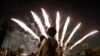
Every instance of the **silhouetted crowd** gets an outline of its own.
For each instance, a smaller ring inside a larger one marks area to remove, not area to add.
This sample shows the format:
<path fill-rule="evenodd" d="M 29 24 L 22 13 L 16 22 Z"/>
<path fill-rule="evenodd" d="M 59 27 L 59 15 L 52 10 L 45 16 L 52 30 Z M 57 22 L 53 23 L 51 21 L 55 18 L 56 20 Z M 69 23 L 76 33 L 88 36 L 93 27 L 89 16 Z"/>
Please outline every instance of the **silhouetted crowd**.
<path fill-rule="evenodd" d="M 70 56 L 68 55 L 64 55 L 64 52 L 62 47 L 58 45 L 58 44 L 54 37 L 56 33 L 56 29 L 54 27 L 50 27 L 47 31 L 47 37 L 43 35 L 40 36 L 40 42 L 38 46 L 38 51 L 34 53 L 34 52 L 30 54 L 28 54 L 24 53 L 24 49 L 20 48 L 17 48 L 19 49 L 15 52 L 10 51 L 9 49 L 5 49 L 1 48 L 0 51 L 0 56 Z M 84 49 L 83 51 L 78 53 L 75 55 L 73 56 L 100 56 L 100 51 L 99 49 L 98 53 L 95 51 L 88 49 Z"/>
<path fill-rule="evenodd" d="M 12 52 L 8 49 L 1 49 L 0 52 L 0 56 L 57 56 L 61 55 L 56 52 L 58 52 L 57 47 L 58 49 L 58 44 L 54 37 L 56 33 L 56 29 L 54 27 L 50 27 L 47 31 L 47 37 L 43 35 L 40 36 L 40 42 L 38 46 L 38 51 L 36 53 L 32 53 L 28 55 L 23 52 L 25 50 L 21 48 L 17 48 L 19 49 L 15 52 Z"/>

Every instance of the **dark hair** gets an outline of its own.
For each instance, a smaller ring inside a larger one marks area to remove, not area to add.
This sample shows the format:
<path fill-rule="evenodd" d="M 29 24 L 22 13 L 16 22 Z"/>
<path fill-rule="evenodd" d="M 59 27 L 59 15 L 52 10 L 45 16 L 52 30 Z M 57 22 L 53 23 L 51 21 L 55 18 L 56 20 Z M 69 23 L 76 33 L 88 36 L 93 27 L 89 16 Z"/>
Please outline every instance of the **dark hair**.
<path fill-rule="evenodd" d="M 41 43 L 45 37 L 46 36 L 42 35 L 41 34 L 40 38 Z"/>
<path fill-rule="evenodd" d="M 36 55 L 33 53 L 31 53 L 31 55 Z"/>
<path fill-rule="evenodd" d="M 54 27 L 50 27 L 47 31 L 47 34 L 52 37 L 54 37 L 56 33 L 56 29 Z"/>

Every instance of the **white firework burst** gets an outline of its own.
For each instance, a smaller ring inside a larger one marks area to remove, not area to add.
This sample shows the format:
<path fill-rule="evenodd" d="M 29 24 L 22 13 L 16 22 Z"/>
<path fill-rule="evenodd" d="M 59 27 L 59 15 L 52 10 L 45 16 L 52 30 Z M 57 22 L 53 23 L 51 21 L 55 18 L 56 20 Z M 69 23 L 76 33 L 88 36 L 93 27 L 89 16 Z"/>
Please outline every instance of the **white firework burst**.
<path fill-rule="evenodd" d="M 63 47 L 64 45 L 64 50 L 66 50 L 67 45 L 70 41 L 72 37 L 73 37 L 75 33 L 81 25 L 81 23 L 78 24 L 73 30 L 71 34 L 70 34 L 68 38 L 65 42 L 66 43 L 63 43 L 67 29 L 70 21 L 70 17 L 67 18 L 64 25 L 63 30 L 61 34 L 61 39 L 62 40 L 58 41 L 59 39 L 59 35 L 60 31 L 59 33 L 60 27 L 60 23 L 61 17 L 60 19 L 60 14 L 57 10 L 56 22 L 55 20 L 57 33 L 55 36 L 55 38 L 60 46 Z M 42 23 L 43 23 L 40 19 L 36 14 L 36 12 L 35 14 L 32 10 L 31 12 L 33 17 L 39 28 L 42 35 L 46 36 L 47 39 L 48 37 L 46 33 L 46 30 L 43 25 Z M 19 20 L 12 18 L 10 19 L 12 20 L 22 27 L 24 30 L 28 32 L 37 39 L 40 40 L 38 36 L 29 28 L 28 29 L 28 25 L 27 27 L 26 24 Z M 49 21 L 49 17 L 45 10 L 42 8 L 41 7 L 42 13 L 44 18 L 45 26 L 49 28 L 50 27 L 52 26 L 50 24 L 52 23 Z M 74 47 L 80 43 L 85 39 L 91 35 L 92 35 L 98 32 L 98 30 L 96 31 L 94 31 L 86 35 L 81 39 L 74 43 L 69 49 L 73 49 Z"/>

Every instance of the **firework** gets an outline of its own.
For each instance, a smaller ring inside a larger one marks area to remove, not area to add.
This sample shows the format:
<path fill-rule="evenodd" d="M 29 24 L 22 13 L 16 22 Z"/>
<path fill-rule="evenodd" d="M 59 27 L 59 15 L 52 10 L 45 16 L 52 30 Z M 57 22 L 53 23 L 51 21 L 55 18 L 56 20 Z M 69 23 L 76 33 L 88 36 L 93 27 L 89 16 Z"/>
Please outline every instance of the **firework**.
<path fill-rule="evenodd" d="M 56 26 L 56 28 L 57 32 L 55 36 L 56 41 L 57 40 L 59 46 L 60 44 L 62 48 L 64 46 L 63 50 L 65 50 L 67 45 L 70 41 L 73 36 L 79 28 L 81 25 L 81 23 L 78 23 L 77 25 L 73 30 L 66 41 L 64 42 L 66 43 L 63 43 L 67 30 L 70 20 L 70 17 L 67 18 L 64 24 L 63 30 L 61 34 L 61 39 L 59 43 L 59 35 L 60 37 L 59 33 L 60 27 L 60 23 L 61 17 L 60 19 L 60 14 L 57 10 L 56 18 L 56 22 L 55 20 Z M 47 34 L 43 25 L 40 19 L 36 14 L 36 12 L 35 14 L 32 10 L 31 13 L 33 17 L 39 28 L 42 35 L 46 36 L 46 38 L 48 38 Z M 26 31 L 32 35 L 33 36 L 35 36 L 33 37 L 37 39 L 40 40 L 38 36 L 29 28 L 28 27 L 27 25 L 19 20 L 12 18 L 12 20 L 18 24 L 20 26 Z M 95 31 L 93 31 L 86 35 L 81 39 L 76 42 L 70 47 L 68 48 L 67 46 L 68 50 L 66 51 L 70 52 L 68 51 L 74 48 L 74 47 L 80 43 L 85 39 L 90 36 L 98 32 L 97 30 Z M 41 8 L 44 19 L 45 25 L 47 28 L 51 27 L 51 22 L 50 24 L 51 20 L 50 22 L 48 21 L 52 19 L 49 19 L 49 18 L 46 12 L 43 8 Z"/>
<path fill-rule="evenodd" d="M 12 18 L 10 19 L 13 20 L 15 22 L 26 31 L 32 35 L 33 36 L 35 36 L 33 37 L 37 39 L 40 40 L 38 36 L 29 28 L 26 24 L 19 20 Z"/>
<path fill-rule="evenodd" d="M 66 21 L 63 28 L 63 32 L 62 33 L 60 43 L 62 47 L 63 45 L 63 41 L 65 36 L 66 30 L 67 32 L 68 25 L 70 21 L 70 17 L 69 16 L 66 20 Z"/>
<path fill-rule="evenodd" d="M 43 25 L 40 19 L 35 13 L 31 11 L 33 17 L 35 21 L 38 25 L 39 28 L 42 35 L 46 36 L 46 38 L 48 38 Z"/>
<path fill-rule="evenodd" d="M 49 20 L 49 18 L 46 12 L 43 8 L 41 8 L 42 12 L 45 22 L 46 27 L 50 28 L 49 27 L 51 26 Z"/>
<path fill-rule="evenodd" d="M 59 39 L 58 40 L 59 36 L 59 32 L 60 20 L 60 15 L 58 11 L 57 10 L 56 22 L 56 31 L 57 29 L 56 38 L 57 42 L 60 42 L 58 41 Z"/>
<path fill-rule="evenodd" d="M 75 33 L 79 28 L 81 25 L 81 23 L 79 23 L 74 29 L 70 35 L 69 36 L 64 45 L 65 46 L 64 49 L 66 49 L 66 47 L 69 42 Z"/>
<path fill-rule="evenodd" d="M 89 33 L 76 42 L 68 49 L 73 49 L 74 47 L 80 43 L 85 39 L 90 36 L 98 32 L 100 32 L 96 30 L 94 31 L 93 31 Z"/>

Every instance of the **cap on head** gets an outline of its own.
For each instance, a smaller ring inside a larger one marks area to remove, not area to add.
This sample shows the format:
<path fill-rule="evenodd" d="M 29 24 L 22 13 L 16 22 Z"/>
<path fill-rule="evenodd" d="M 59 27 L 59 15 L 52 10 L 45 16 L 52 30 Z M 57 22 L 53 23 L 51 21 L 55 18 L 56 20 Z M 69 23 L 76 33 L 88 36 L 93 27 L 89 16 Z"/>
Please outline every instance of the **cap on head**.
<path fill-rule="evenodd" d="M 56 33 L 56 31 L 55 27 L 51 27 L 47 30 L 47 34 L 52 37 L 54 37 Z"/>

